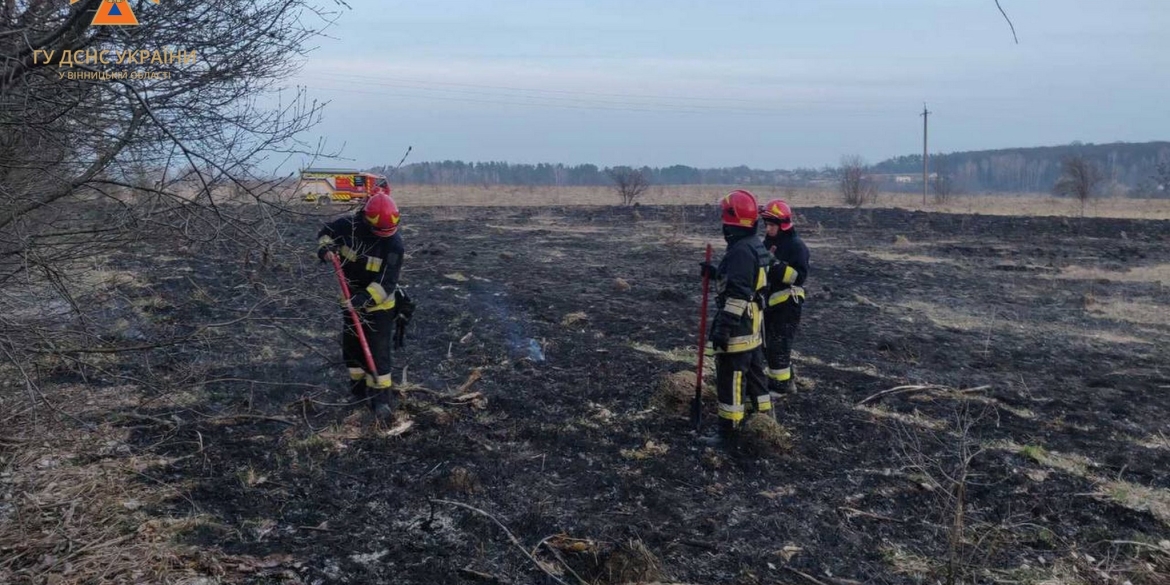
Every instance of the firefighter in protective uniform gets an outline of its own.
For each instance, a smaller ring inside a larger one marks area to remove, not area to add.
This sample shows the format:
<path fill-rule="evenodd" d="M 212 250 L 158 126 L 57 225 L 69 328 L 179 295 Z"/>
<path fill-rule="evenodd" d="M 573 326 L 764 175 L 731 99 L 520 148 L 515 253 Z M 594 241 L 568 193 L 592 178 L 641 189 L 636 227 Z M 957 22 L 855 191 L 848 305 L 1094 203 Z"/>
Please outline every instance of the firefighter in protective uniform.
<path fill-rule="evenodd" d="M 753 195 L 745 190 L 736 190 L 723 197 L 720 202 L 724 238 L 728 247 L 718 267 L 703 263 L 702 272 L 716 281 L 716 310 L 710 330 L 708 350 L 714 352 L 718 401 L 719 435 L 710 442 L 721 443 L 733 441 L 745 416 L 752 411 L 772 416 L 772 402 L 767 390 L 762 349 L 763 302 L 767 284 L 767 271 L 772 260 L 757 236 L 758 205 Z"/>
<path fill-rule="evenodd" d="M 793 228 L 793 214 L 789 205 L 783 200 L 777 199 L 769 202 L 763 207 L 761 214 L 766 230 L 763 245 L 773 256 L 773 263 L 769 271 L 769 293 L 764 314 L 766 372 L 770 392 L 779 394 L 793 391 L 795 379 L 791 361 L 792 344 L 801 319 L 802 307 L 806 295 L 803 287 L 809 271 L 809 250 Z"/>
<path fill-rule="evenodd" d="M 354 213 L 342 216 L 325 224 L 318 233 L 318 256 L 322 262 L 330 262 L 329 254 L 337 254 L 342 264 L 343 272 L 351 293 L 351 302 L 359 315 L 376 371 L 369 372 L 351 316 L 343 307 L 342 353 L 349 375 L 351 392 L 357 400 L 365 402 L 379 420 L 391 419 L 397 402 L 392 390 L 391 363 L 392 345 L 399 348 L 404 345 L 405 327 L 412 316 L 414 305 L 398 284 L 404 256 L 404 244 L 399 232 L 400 213 L 393 199 L 388 194 L 376 194 Z"/>

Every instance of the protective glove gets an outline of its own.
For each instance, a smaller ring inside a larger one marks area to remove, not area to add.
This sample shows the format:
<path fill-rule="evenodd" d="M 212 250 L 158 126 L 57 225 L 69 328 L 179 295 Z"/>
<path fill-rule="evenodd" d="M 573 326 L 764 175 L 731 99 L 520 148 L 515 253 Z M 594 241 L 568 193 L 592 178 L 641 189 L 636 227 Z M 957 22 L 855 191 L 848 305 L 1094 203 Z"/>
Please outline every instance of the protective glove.
<path fill-rule="evenodd" d="M 398 349 L 403 348 L 405 344 L 405 336 L 406 328 L 413 316 L 416 306 L 414 302 L 404 290 L 400 288 L 396 288 L 395 293 L 395 306 L 396 310 L 395 329 L 393 340 L 394 347 Z"/>
<path fill-rule="evenodd" d="M 372 295 L 367 290 L 362 290 L 352 294 L 350 300 L 355 310 L 360 310 L 373 301 Z"/>
<path fill-rule="evenodd" d="M 330 262 L 329 257 L 330 253 L 336 255 L 340 248 L 335 244 L 328 244 L 319 246 L 317 253 L 318 258 L 322 263 L 326 263 Z"/>
<path fill-rule="evenodd" d="M 729 319 L 724 316 L 724 311 L 719 311 L 715 317 L 709 337 L 713 348 L 720 351 L 727 351 L 732 327 Z"/>
<path fill-rule="evenodd" d="M 717 279 L 717 267 L 709 262 L 700 262 L 700 277 L 707 277 L 711 279 Z"/>

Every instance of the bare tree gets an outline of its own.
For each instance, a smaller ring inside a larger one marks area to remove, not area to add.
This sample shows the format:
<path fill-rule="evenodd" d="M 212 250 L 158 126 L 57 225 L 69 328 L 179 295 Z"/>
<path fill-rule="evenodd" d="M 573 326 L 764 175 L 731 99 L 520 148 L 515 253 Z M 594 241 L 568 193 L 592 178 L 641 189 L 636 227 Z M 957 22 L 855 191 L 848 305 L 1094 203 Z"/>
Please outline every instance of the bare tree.
<path fill-rule="evenodd" d="M 89 26 L 102 0 L 82 0 L 74 5 L 64 2 L 7 2 L 0 20 L 0 315 L 0 354 L 13 364 L 32 364 L 34 356 L 106 354 L 141 350 L 144 345 L 189 343 L 207 333 L 191 322 L 135 343 L 121 343 L 95 315 L 109 300 L 94 299 L 89 273 L 116 253 L 152 250 L 155 241 L 207 255 L 209 265 L 233 269 L 223 258 L 272 259 L 283 245 L 289 210 L 283 203 L 282 182 L 262 172 L 293 155 L 316 153 L 298 137 L 318 121 L 322 105 L 298 90 L 280 90 L 284 80 L 296 71 L 314 39 L 340 14 L 334 0 L 182 0 L 134 4 L 139 26 Z"/>
<path fill-rule="evenodd" d="M 1061 197 L 1073 197 L 1080 203 L 1080 211 L 1083 216 L 1086 203 L 1099 196 L 1099 188 L 1105 178 L 1099 168 L 1091 161 L 1081 155 L 1074 155 L 1062 159 L 1062 173 L 1054 185 L 1053 190 L 1054 195 Z"/>
<path fill-rule="evenodd" d="M 1154 184 L 1153 190 L 1156 191 L 1156 196 L 1161 197 L 1170 197 L 1170 160 L 1163 162 L 1159 162 L 1156 166 L 1155 172 L 1151 178 Z"/>
<path fill-rule="evenodd" d="M 839 187 L 843 202 L 847 205 L 854 207 L 860 207 L 866 203 L 871 202 L 875 199 L 877 190 L 876 183 L 869 174 L 869 166 L 861 156 L 857 155 L 843 156 L 839 173 Z"/>
<path fill-rule="evenodd" d="M 946 164 L 941 162 L 935 164 L 936 170 L 934 176 L 931 180 L 931 189 L 933 193 L 935 202 L 939 204 L 948 203 L 957 191 L 957 187 L 954 176 L 950 171 Z"/>
<path fill-rule="evenodd" d="M 619 166 L 606 170 L 607 174 L 614 183 L 613 187 L 620 199 L 623 205 L 628 206 L 634 204 L 639 197 L 650 187 L 650 183 L 642 170 L 624 166 Z"/>

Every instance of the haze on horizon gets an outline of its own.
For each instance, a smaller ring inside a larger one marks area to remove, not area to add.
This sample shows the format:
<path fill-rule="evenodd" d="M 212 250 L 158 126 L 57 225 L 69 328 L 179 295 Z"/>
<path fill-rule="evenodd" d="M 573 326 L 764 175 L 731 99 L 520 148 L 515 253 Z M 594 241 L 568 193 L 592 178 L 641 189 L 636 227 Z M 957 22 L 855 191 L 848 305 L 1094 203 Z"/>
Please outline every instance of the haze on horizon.
<path fill-rule="evenodd" d="M 409 144 L 415 147 L 410 160 L 546 162 L 712 167 L 746 165 L 762 169 L 834 166 L 844 154 L 859 154 L 872 161 L 921 151 L 922 102 L 930 108 L 931 152 L 1090 142 L 1144 141 L 1170 138 L 1170 60 L 1165 31 L 1170 29 L 1170 4 L 1158 0 L 1088 1 L 1000 0 L 1019 33 L 1019 45 L 992 0 L 822 0 L 814 3 L 574 0 L 543 4 L 502 0 L 487 3 L 456 0 L 428 3 L 349 0 L 350 7 L 289 85 L 305 85 L 313 97 L 331 101 L 316 134 L 346 157 L 337 163 L 363 167 L 395 163 Z M 293 160 L 282 172 L 307 161 Z"/>

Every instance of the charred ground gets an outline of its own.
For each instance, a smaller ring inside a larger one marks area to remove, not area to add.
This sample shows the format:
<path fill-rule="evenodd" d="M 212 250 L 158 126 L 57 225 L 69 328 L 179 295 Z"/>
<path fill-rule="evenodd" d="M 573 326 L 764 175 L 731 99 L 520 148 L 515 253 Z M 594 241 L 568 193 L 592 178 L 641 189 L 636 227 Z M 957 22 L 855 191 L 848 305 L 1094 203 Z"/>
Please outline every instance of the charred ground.
<path fill-rule="evenodd" d="M 149 456 L 157 464 L 135 472 L 136 487 L 159 495 L 128 510 L 130 542 L 161 522 L 178 555 L 160 581 L 204 574 L 230 581 L 330 583 L 553 582 L 622 583 L 654 580 L 705 583 L 911 583 L 958 577 L 965 582 L 1165 583 L 1170 569 L 1170 398 L 1170 290 L 1170 222 L 976 216 L 812 208 L 802 210 L 799 229 L 813 251 L 810 297 L 796 347 L 801 391 L 783 401 L 778 413 L 794 444 L 784 453 L 730 455 L 699 446 L 684 414 L 650 406 L 662 377 L 693 368 L 699 289 L 695 273 L 703 242 L 720 243 L 708 208 L 409 209 L 403 222 L 409 255 L 402 280 L 420 307 L 398 364 L 406 367 L 404 412 L 414 424 L 402 433 L 374 428 L 347 400 L 334 340 L 340 323 L 332 275 L 310 255 L 319 214 L 306 212 L 294 253 L 228 259 L 227 269 L 175 250 L 117 254 L 109 266 L 137 276 L 133 288 L 144 300 L 127 316 L 110 307 L 125 341 L 189 329 L 201 342 L 38 368 L 44 386 L 86 393 L 91 403 L 70 424 L 125 433 L 109 448 L 60 459 L 58 466 L 83 466 Z M 60 571 L 36 550 L 0 567 L 0 575 L 33 582 Z M 9 469 L 23 462 L 16 442 L 4 445 Z"/>

